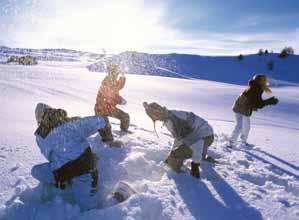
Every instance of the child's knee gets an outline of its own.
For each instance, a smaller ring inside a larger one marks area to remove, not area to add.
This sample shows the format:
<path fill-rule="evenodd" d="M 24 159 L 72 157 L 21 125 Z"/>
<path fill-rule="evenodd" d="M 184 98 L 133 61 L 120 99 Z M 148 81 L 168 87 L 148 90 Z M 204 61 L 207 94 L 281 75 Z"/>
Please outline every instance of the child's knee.
<path fill-rule="evenodd" d="M 180 172 L 181 167 L 183 164 L 183 159 L 179 158 L 176 158 L 169 156 L 165 161 L 168 166 L 173 170 L 176 172 Z"/>
<path fill-rule="evenodd" d="M 121 129 L 123 130 L 127 130 L 129 127 L 130 121 L 130 117 L 128 113 L 123 113 L 123 114 L 120 120 L 121 120 Z"/>
<path fill-rule="evenodd" d="M 128 124 L 130 120 L 130 117 L 128 113 L 123 113 L 121 120 L 125 123 Z"/>
<path fill-rule="evenodd" d="M 236 128 L 239 130 L 241 130 L 243 126 L 243 123 L 240 122 L 236 124 Z"/>
<path fill-rule="evenodd" d="M 41 174 L 43 173 L 40 165 L 36 165 L 32 167 L 31 172 L 32 177 L 33 177 L 38 180 L 41 181 L 41 176 L 42 176 Z"/>
<path fill-rule="evenodd" d="M 31 174 L 34 178 L 43 183 L 54 183 L 54 178 L 52 172 L 51 172 L 48 164 L 46 163 L 44 164 L 40 164 L 33 166 L 31 170 Z"/>

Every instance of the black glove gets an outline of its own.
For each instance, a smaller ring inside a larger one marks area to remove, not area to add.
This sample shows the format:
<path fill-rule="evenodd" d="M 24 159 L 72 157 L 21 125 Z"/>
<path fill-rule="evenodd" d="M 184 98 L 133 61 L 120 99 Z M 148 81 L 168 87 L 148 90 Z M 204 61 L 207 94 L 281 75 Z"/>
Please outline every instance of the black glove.
<path fill-rule="evenodd" d="M 276 105 L 277 104 L 279 100 L 275 97 L 272 97 L 268 99 L 267 102 L 268 105 Z"/>

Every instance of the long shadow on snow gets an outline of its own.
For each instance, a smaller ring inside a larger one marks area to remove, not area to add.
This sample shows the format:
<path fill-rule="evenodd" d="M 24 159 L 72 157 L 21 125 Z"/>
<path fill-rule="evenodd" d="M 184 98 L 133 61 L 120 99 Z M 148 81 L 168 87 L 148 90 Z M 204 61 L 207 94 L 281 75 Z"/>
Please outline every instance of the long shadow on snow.
<path fill-rule="evenodd" d="M 251 219 L 258 220 L 262 219 L 262 215 L 256 208 L 250 207 L 226 181 L 210 166 L 204 167 L 204 172 L 210 173 L 207 176 L 213 176 L 213 180 L 211 180 L 211 184 L 215 190 L 222 199 L 223 203 L 215 198 L 205 183 L 190 176 L 184 176 L 183 179 L 181 175 L 173 174 L 169 174 L 174 180 L 176 184 L 181 196 L 188 208 L 192 215 L 196 219 L 221 220 L 225 219 L 236 220 L 253 220 Z"/>
<path fill-rule="evenodd" d="M 259 152 L 265 154 L 265 155 L 274 159 L 294 169 L 295 170 L 299 171 L 299 167 L 293 164 L 278 157 L 265 151 L 261 150 L 256 150 Z"/>
<path fill-rule="evenodd" d="M 287 175 L 295 177 L 298 181 L 299 180 L 299 176 L 292 172 L 280 167 L 265 159 L 253 153 L 248 150 L 236 149 L 237 150 L 245 153 L 253 157 L 258 160 L 262 161 L 263 163 L 271 165 L 272 168 L 278 170 L 279 172 L 287 174 Z M 295 166 L 294 165 L 284 161 L 281 159 L 274 156 L 270 154 L 268 156 L 272 157 L 271 156 L 279 161 L 288 165 L 292 167 L 292 168 L 297 170 L 299 168 Z M 262 152 L 267 154 L 266 152 L 260 151 Z"/>

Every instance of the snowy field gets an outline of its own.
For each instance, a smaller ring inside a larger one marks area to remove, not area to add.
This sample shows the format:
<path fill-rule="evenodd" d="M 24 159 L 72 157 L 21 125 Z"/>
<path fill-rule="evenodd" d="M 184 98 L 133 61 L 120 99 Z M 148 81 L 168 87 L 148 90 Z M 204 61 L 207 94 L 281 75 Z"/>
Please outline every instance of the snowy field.
<path fill-rule="evenodd" d="M 294 86 L 273 88 L 274 95 L 280 99 L 279 105 L 262 110 L 252 116 L 252 130 L 248 141 L 255 146 L 248 148 L 240 146 L 233 149 L 226 149 L 225 143 L 234 125 L 231 107 L 234 99 L 246 87 L 230 84 L 200 80 L 189 80 L 161 77 L 128 75 L 127 85 L 122 93 L 129 103 L 122 108 L 131 115 L 132 123 L 130 129 L 134 134 L 124 135 L 119 134 L 118 121 L 113 121 L 113 134 L 125 143 L 125 148 L 99 148 L 99 136 L 90 137 L 91 146 L 100 158 L 98 162 L 100 180 L 98 196 L 100 208 L 82 213 L 76 205 L 57 196 L 49 201 L 40 201 L 38 183 L 32 178 L 30 171 L 32 166 L 45 161 L 36 144 L 33 134 L 36 128 L 34 109 L 37 102 L 45 102 L 53 106 L 66 109 L 70 115 L 88 116 L 93 114 L 93 108 L 97 91 L 104 74 L 91 72 L 82 66 L 63 62 L 44 62 L 37 66 L 0 65 L 0 124 L 0 219 L 7 220 L 20 219 L 24 220 L 39 219 L 105 219 L 176 220 L 207 219 L 211 220 L 222 219 L 254 219 L 299 220 L 299 88 Z M 145 114 L 141 104 L 144 101 L 156 101 L 172 109 L 181 109 L 193 112 L 207 119 L 216 132 L 216 140 L 208 152 L 220 160 L 222 164 L 214 165 L 202 163 L 202 180 L 197 180 L 186 173 L 177 174 L 164 167 L 163 162 L 171 148 L 171 139 L 160 123 L 157 127 L 159 139 L 154 135 L 152 122 Z M 112 206 L 108 202 L 114 187 L 121 180 L 127 181 L 139 192 L 123 203 Z"/>

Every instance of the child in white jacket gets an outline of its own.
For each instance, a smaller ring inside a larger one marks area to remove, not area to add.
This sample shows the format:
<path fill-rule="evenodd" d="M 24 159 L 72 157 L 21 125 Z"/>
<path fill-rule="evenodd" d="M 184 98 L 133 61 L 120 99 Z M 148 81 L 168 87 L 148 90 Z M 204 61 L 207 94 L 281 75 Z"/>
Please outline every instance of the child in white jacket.
<path fill-rule="evenodd" d="M 105 126 L 105 120 L 100 116 L 93 116 L 81 118 L 68 118 L 65 110 L 52 108 L 45 104 L 39 103 L 36 108 L 35 112 L 37 121 L 39 126 L 35 133 L 37 144 L 43 154 L 48 161 L 49 162 L 37 165 L 32 168 L 32 176 L 39 180 L 43 184 L 48 187 L 56 187 L 63 190 L 66 187 L 70 186 L 76 203 L 84 210 L 95 208 L 97 205 L 96 199 L 94 195 L 96 190 L 98 177 L 95 158 L 94 158 L 88 143 L 87 138 L 91 135 L 97 133 L 97 131 Z"/>

